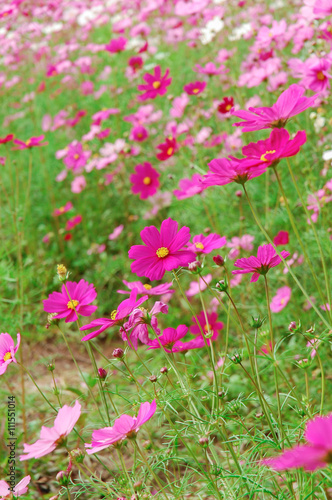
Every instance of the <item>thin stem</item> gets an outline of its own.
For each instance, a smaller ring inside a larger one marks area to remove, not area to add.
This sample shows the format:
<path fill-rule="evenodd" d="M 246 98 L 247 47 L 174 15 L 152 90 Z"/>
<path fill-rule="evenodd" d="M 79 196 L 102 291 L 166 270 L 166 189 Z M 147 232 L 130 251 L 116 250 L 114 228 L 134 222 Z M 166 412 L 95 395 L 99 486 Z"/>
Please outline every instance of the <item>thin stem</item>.
<path fill-rule="evenodd" d="M 35 381 L 31 374 L 23 364 L 19 363 L 22 368 L 28 375 L 31 380 L 43 398 L 52 409 L 57 413 L 58 411 L 52 404 L 48 399 L 43 393 Z"/>
<path fill-rule="evenodd" d="M 137 441 L 135 440 L 133 441 L 134 445 L 135 446 L 136 446 L 139 453 L 149 471 L 154 478 L 159 487 L 160 489 L 161 487 L 161 492 L 165 499 L 166 500 L 168 500 L 168 498 L 165 493 L 164 490 L 165 486 L 163 486 L 160 480 L 151 467 L 148 462 L 146 458 Z"/>

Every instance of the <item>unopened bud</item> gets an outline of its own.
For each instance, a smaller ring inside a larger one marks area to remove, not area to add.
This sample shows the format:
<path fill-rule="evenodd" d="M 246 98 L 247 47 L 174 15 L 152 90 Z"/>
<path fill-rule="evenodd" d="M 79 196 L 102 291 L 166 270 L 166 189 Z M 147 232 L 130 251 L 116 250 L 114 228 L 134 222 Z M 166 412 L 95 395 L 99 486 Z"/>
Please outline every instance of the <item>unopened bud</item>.
<path fill-rule="evenodd" d="M 224 280 L 219 280 L 221 281 L 217 282 L 216 287 L 219 291 L 224 292 L 226 292 L 228 288 L 228 285 L 226 281 Z"/>
<path fill-rule="evenodd" d="M 121 359 L 122 357 L 123 359 L 124 353 L 123 349 L 119 348 L 115 348 L 117 349 L 114 349 L 112 354 L 113 356 L 113 357 Z"/>
<path fill-rule="evenodd" d="M 98 371 L 99 378 L 102 380 L 105 380 L 107 376 L 107 371 L 103 368 L 99 368 Z"/>
<path fill-rule="evenodd" d="M 160 373 L 163 374 L 167 374 L 168 372 L 168 368 L 167 367 L 163 367 L 160 369 Z"/>
<path fill-rule="evenodd" d="M 241 198 L 243 194 L 241 190 L 237 190 L 235 193 L 236 196 L 240 198 L 240 196 Z"/>
<path fill-rule="evenodd" d="M 69 478 L 66 472 L 62 471 L 60 471 L 56 476 L 56 480 L 60 485 L 65 486 L 68 484 L 69 480 Z"/>
<path fill-rule="evenodd" d="M 193 261 L 188 264 L 188 268 L 189 270 L 194 272 L 198 270 L 201 266 L 201 265 L 199 261 Z"/>
<path fill-rule="evenodd" d="M 199 444 L 202 446 L 207 446 L 209 442 L 209 441 L 208 437 L 204 436 L 200 438 L 199 439 Z"/>
<path fill-rule="evenodd" d="M 82 463 L 84 459 L 85 453 L 80 448 L 76 448 L 69 453 L 69 455 L 73 463 Z"/>
<path fill-rule="evenodd" d="M 68 273 L 68 271 L 66 267 L 62 264 L 58 264 L 57 267 L 57 274 L 60 281 L 65 281 L 67 277 Z"/>
<path fill-rule="evenodd" d="M 258 329 L 262 326 L 266 318 L 265 317 L 261 319 L 259 316 L 254 318 L 252 315 L 252 320 L 251 325 L 253 328 Z"/>
<path fill-rule="evenodd" d="M 222 267 L 224 264 L 224 258 L 222 256 L 218 255 L 217 255 L 213 257 L 213 260 L 216 265 Z"/>
<path fill-rule="evenodd" d="M 235 364 L 238 364 L 242 362 L 242 358 L 240 354 L 236 353 L 234 355 L 230 357 L 231 361 Z"/>
<path fill-rule="evenodd" d="M 297 326 L 296 327 L 296 322 L 292 321 L 289 325 L 288 329 L 290 332 L 295 331 Z"/>
<path fill-rule="evenodd" d="M 53 372 L 55 368 L 55 365 L 53 363 L 49 363 L 47 366 L 48 371 Z"/>
<path fill-rule="evenodd" d="M 151 375 L 149 378 L 149 379 L 152 383 L 156 383 L 157 379 L 157 376 L 155 375 Z"/>

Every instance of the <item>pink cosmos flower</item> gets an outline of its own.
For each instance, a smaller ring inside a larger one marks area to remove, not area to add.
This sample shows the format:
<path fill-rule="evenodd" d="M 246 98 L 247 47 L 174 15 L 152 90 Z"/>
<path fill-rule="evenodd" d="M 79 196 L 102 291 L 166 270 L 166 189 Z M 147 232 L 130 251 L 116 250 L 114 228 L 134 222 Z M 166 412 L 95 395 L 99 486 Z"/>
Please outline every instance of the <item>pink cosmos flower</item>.
<path fill-rule="evenodd" d="M 169 69 L 167 69 L 165 75 L 161 76 L 161 68 L 159 65 L 154 68 L 154 73 L 152 74 L 146 73 L 143 78 L 147 84 L 142 84 L 137 87 L 139 91 L 143 91 L 145 92 L 138 97 L 138 101 L 144 101 L 150 99 L 155 99 L 158 95 L 163 96 L 167 91 L 167 87 L 171 84 L 172 78 L 168 78 L 169 73 Z"/>
<path fill-rule="evenodd" d="M 300 83 L 303 87 L 317 92 L 321 92 L 330 88 L 330 83 L 329 81 L 332 77 L 329 72 L 331 68 L 331 63 L 328 59 L 322 58 L 318 58 L 317 56 L 313 56 L 304 61 L 304 62 L 298 59 L 290 59 L 288 62 L 289 67 L 293 70 L 293 76 L 296 78 L 301 78 Z"/>
<path fill-rule="evenodd" d="M 136 288 L 138 294 L 145 294 L 150 297 L 151 296 L 156 296 L 166 294 L 173 294 L 175 290 L 170 290 L 173 285 L 172 283 L 165 283 L 155 286 L 148 284 L 149 283 L 144 284 L 138 281 L 133 282 L 129 282 L 123 279 L 123 283 L 128 287 L 130 291 Z M 124 290 L 117 290 L 117 293 L 124 294 L 128 294 L 131 292 Z"/>
<path fill-rule="evenodd" d="M 73 208 L 73 204 L 71 202 L 67 202 L 65 205 L 59 208 L 54 210 L 52 214 L 55 217 L 63 214 L 69 211 Z"/>
<path fill-rule="evenodd" d="M 160 280 L 164 275 L 166 271 L 170 271 L 181 266 L 186 266 L 195 259 L 195 254 L 191 251 L 183 249 L 190 239 L 190 229 L 187 227 L 182 227 L 178 232 L 178 223 L 170 218 L 162 221 L 160 233 L 155 226 L 149 226 L 142 230 L 140 234 L 145 245 L 135 245 L 131 247 L 128 254 L 130 259 L 136 259 L 131 265 L 131 270 L 139 276 L 144 276 L 152 280 Z"/>
<path fill-rule="evenodd" d="M 24 495 L 28 490 L 28 483 L 29 485 L 31 478 L 29 474 L 28 476 L 24 477 L 12 490 L 11 487 L 6 481 L 2 480 L 0 480 L 0 494 L 1 500 L 7 500 L 5 499 L 11 500 L 13 496 L 18 497 Z"/>
<path fill-rule="evenodd" d="M 129 139 L 139 142 L 142 142 L 147 139 L 149 134 L 148 133 L 147 129 L 141 125 L 138 125 L 134 126 L 130 133 Z"/>
<path fill-rule="evenodd" d="M 198 325 L 195 317 L 191 317 L 194 324 L 190 327 L 190 332 L 194 335 L 201 335 L 201 329 L 206 333 L 212 333 L 212 340 L 216 339 L 220 331 L 224 328 L 224 324 L 220 321 L 218 321 L 218 316 L 216 312 L 212 312 L 205 315 L 204 311 L 201 311 L 197 316 L 198 321 L 199 325 Z"/>
<path fill-rule="evenodd" d="M 78 142 L 79 143 L 73 143 L 69 145 L 66 155 L 63 161 L 67 168 L 73 170 L 73 172 L 79 171 L 86 165 L 87 161 L 91 154 L 91 151 L 84 151 L 82 144 Z"/>
<path fill-rule="evenodd" d="M 25 141 L 23 141 L 16 139 L 13 140 L 14 144 L 18 145 L 18 147 L 13 149 L 18 150 L 29 149 L 34 147 L 48 145 L 48 142 L 42 143 L 43 139 L 46 136 L 42 135 L 37 137 L 32 137 Z"/>
<path fill-rule="evenodd" d="M 178 341 L 186 335 L 188 331 L 188 327 L 185 325 L 179 325 L 176 329 L 170 327 L 165 329 L 159 337 L 149 341 L 149 349 L 159 349 L 161 344 L 166 352 L 177 352 L 177 348 L 179 343 Z"/>
<path fill-rule="evenodd" d="M 160 336 L 160 331 L 158 327 L 158 321 L 156 315 L 160 313 L 167 314 L 169 306 L 160 301 L 157 301 L 149 312 L 147 309 L 141 308 L 135 309 L 129 317 L 127 322 L 120 328 L 120 332 L 124 341 L 128 341 L 130 347 L 137 350 L 138 346 L 138 339 L 144 344 L 149 344 L 150 340 L 149 336 L 148 325 L 149 324 L 157 335 Z"/>
<path fill-rule="evenodd" d="M 279 231 L 277 235 L 274 237 L 273 242 L 275 246 L 287 245 L 289 242 L 289 235 L 288 231 Z"/>
<path fill-rule="evenodd" d="M 160 161 L 165 161 L 171 157 L 172 156 L 173 156 L 177 149 L 178 148 L 176 139 L 173 137 L 167 137 L 164 143 L 159 144 L 157 147 L 160 151 L 156 156 Z"/>
<path fill-rule="evenodd" d="M 135 72 L 143 67 L 144 62 L 141 56 L 134 56 L 129 59 L 128 64 L 135 74 Z"/>
<path fill-rule="evenodd" d="M 293 156 L 299 152 L 300 148 L 306 141 L 306 131 L 298 131 L 293 140 L 290 136 L 287 130 L 283 128 L 274 128 L 271 133 L 269 138 L 255 143 L 251 143 L 242 148 L 242 152 L 246 157 L 243 161 L 244 165 L 251 168 L 255 167 L 260 167 L 265 164 L 266 167 L 274 166 L 278 164 L 281 159 Z"/>
<path fill-rule="evenodd" d="M 248 181 L 265 173 L 268 166 L 263 162 L 254 169 L 251 168 L 243 163 L 243 161 L 231 157 L 229 158 L 214 159 L 208 164 L 209 168 L 209 172 L 204 176 L 203 185 L 206 187 L 220 185 L 225 185 L 234 182 L 242 185 Z"/>
<path fill-rule="evenodd" d="M 227 242 L 227 247 L 231 248 L 231 250 L 228 255 L 230 259 L 234 259 L 238 257 L 239 254 L 241 249 L 246 251 L 250 251 L 253 250 L 253 245 L 252 243 L 254 239 L 254 236 L 248 235 L 244 235 L 241 237 L 233 237 L 230 242 Z M 241 190 L 240 193 L 242 194 Z"/>
<path fill-rule="evenodd" d="M 97 306 L 88 305 L 96 299 L 97 295 L 94 285 L 89 283 L 82 278 L 78 283 L 74 282 L 68 282 L 62 285 L 61 292 L 54 292 L 49 295 L 49 298 L 43 301 L 45 311 L 49 313 L 57 313 L 54 319 L 66 318 L 65 322 L 73 322 L 77 320 L 79 315 L 85 316 L 87 317 L 92 315 L 97 310 Z M 69 291 L 67 293 L 66 286 Z"/>
<path fill-rule="evenodd" d="M 313 13 L 321 17 L 327 16 L 332 14 L 332 7 L 331 0 L 316 0 L 314 4 L 313 11 Z"/>
<path fill-rule="evenodd" d="M 77 215 L 68 220 L 66 224 L 65 229 L 67 231 L 71 231 L 71 230 L 82 222 L 82 217 L 81 215 Z"/>
<path fill-rule="evenodd" d="M 130 181 L 132 184 L 131 191 L 135 194 L 140 194 L 140 199 L 146 199 L 156 193 L 160 185 L 158 178 L 161 176 L 152 166 L 149 162 L 145 162 L 144 164 L 140 164 L 135 167 L 135 174 L 130 174 Z"/>
<path fill-rule="evenodd" d="M 197 173 L 190 178 L 181 179 L 179 182 L 179 189 L 173 191 L 173 193 L 179 201 L 193 196 L 202 192 L 206 189 L 202 182 L 204 177 Z"/>
<path fill-rule="evenodd" d="M 233 126 L 242 127 L 243 132 L 255 131 L 270 128 L 279 127 L 284 127 L 290 118 L 302 112 L 306 109 L 313 106 L 314 103 L 317 98 L 317 94 L 309 98 L 304 96 L 305 89 L 301 86 L 296 84 L 293 84 L 279 96 L 275 104 L 270 107 L 258 107 L 260 108 L 249 107 L 249 111 L 241 110 L 232 112 L 233 115 L 244 120 L 244 121 L 233 124 Z"/>
<path fill-rule="evenodd" d="M 201 74 L 212 75 L 216 75 L 224 73 L 226 73 L 229 71 L 222 63 L 218 69 L 216 65 L 216 64 L 212 62 L 209 62 L 204 65 L 206 66 L 201 66 L 200 64 L 196 64 L 194 68 L 194 71 Z"/>
<path fill-rule="evenodd" d="M 102 121 L 103 121 L 109 118 L 109 116 L 120 113 L 120 110 L 117 108 L 110 108 L 108 109 L 104 109 L 92 115 L 93 124 L 96 125 L 100 125 Z"/>
<path fill-rule="evenodd" d="M 14 139 L 14 135 L 12 134 L 7 134 L 9 135 L 4 136 L 6 137 L 0 138 L 0 144 L 6 144 L 8 142 L 12 141 Z"/>
<path fill-rule="evenodd" d="M 308 471 L 313 471 L 317 469 L 326 467 L 330 462 L 330 458 L 332 451 L 332 414 L 322 417 L 317 417 L 307 423 L 304 436 L 307 442 L 305 445 L 298 445 L 291 449 L 285 451 L 278 457 L 263 460 L 264 464 L 277 471 L 281 471 L 294 468 L 302 468 Z"/>
<path fill-rule="evenodd" d="M 197 235 L 193 237 L 193 243 L 188 245 L 189 249 L 198 254 L 208 254 L 217 249 L 221 248 L 226 245 L 226 237 L 222 237 L 215 233 L 212 233 L 207 236 L 202 235 L 204 234 Z"/>
<path fill-rule="evenodd" d="M 48 454 L 55 450 L 56 448 L 73 429 L 81 414 L 81 406 L 77 399 L 73 408 L 66 405 L 59 409 L 57 416 L 55 419 L 53 427 L 49 428 L 44 426 L 41 428 L 40 439 L 31 445 L 27 444 L 24 444 L 24 454 L 19 457 L 21 461 L 33 458 L 39 458 Z"/>
<path fill-rule="evenodd" d="M 121 302 L 116 310 L 111 311 L 111 318 L 101 318 L 94 320 L 90 323 L 81 327 L 80 330 L 83 331 L 88 330 L 95 327 L 101 327 L 82 338 L 82 341 L 88 341 L 97 336 L 107 329 L 115 325 L 122 325 L 132 312 L 140 306 L 144 302 L 148 299 L 148 296 L 146 295 L 137 300 L 138 291 L 135 287 L 131 292 L 129 298 Z"/>
<path fill-rule="evenodd" d="M 284 309 L 287 305 L 291 297 L 291 295 L 292 291 L 290 287 L 286 286 L 285 286 L 278 289 L 276 295 L 272 298 L 270 306 L 271 311 L 275 313 L 277 313 Z"/>
<path fill-rule="evenodd" d="M 124 225 L 122 224 L 118 226 L 117 226 L 109 236 L 108 239 L 112 241 L 118 238 L 122 232 L 124 228 Z"/>
<path fill-rule="evenodd" d="M 20 345 L 20 333 L 17 334 L 17 343 L 15 347 L 14 342 L 11 336 L 7 333 L 1 333 L 0 336 L 0 375 L 4 374 L 7 369 L 8 365 L 12 362 L 17 363 L 15 355 Z"/>
<path fill-rule="evenodd" d="M 78 175 L 80 176 L 75 177 L 71 183 L 71 190 L 73 193 L 77 193 L 77 194 L 81 192 L 85 189 L 86 185 L 86 180 L 84 176 L 82 175 Z"/>
<path fill-rule="evenodd" d="M 211 283 L 212 279 L 212 274 L 208 274 L 204 276 L 204 281 L 202 277 L 201 276 L 198 283 L 198 281 L 194 281 L 190 282 L 189 287 L 189 288 L 185 293 L 188 298 L 196 295 L 203 291 L 207 288 L 207 285 Z"/>
<path fill-rule="evenodd" d="M 275 250 L 271 244 L 267 244 L 259 247 L 257 253 L 257 257 L 251 256 L 248 258 L 241 258 L 235 261 L 234 265 L 237 267 L 242 267 L 242 269 L 234 270 L 233 269 L 232 274 L 244 274 L 253 273 L 250 282 L 256 282 L 259 278 L 260 275 L 266 275 L 271 268 L 276 266 L 282 262 L 282 259 L 277 255 Z M 290 254 L 289 252 L 283 250 L 280 253 L 285 260 Z"/>
<path fill-rule="evenodd" d="M 200 81 L 195 81 L 197 82 L 192 82 L 184 86 L 183 89 L 188 95 L 197 95 L 203 92 L 207 84 L 206 82 Z"/>
<path fill-rule="evenodd" d="M 141 404 L 137 417 L 132 417 L 126 414 L 122 415 L 115 420 L 113 427 L 106 427 L 98 430 L 94 430 L 92 434 L 92 444 L 85 444 L 88 454 L 92 454 L 100 451 L 110 446 L 121 442 L 126 439 L 135 437 L 141 426 L 151 418 L 155 414 L 156 408 L 156 400 L 153 400 L 151 404 L 148 401 Z"/>
<path fill-rule="evenodd" d="M 123 37 L 118 37 L 118 38 L 110 40 L 110 42 L 106 45 L 105 46 L 105 50 L 111 53 L 117 53 L 122 51 L 125 50 L 126 45 L 127 43 L 127 39 Z"/>
<path fill-rule="evenodd" d="M 219 104 L 217 109 L 219 113 L 225 114 L 230 113 L 232 109 L 234 106 L 234 101 L 233 97 L 224 97 L 221 103 Z"/>

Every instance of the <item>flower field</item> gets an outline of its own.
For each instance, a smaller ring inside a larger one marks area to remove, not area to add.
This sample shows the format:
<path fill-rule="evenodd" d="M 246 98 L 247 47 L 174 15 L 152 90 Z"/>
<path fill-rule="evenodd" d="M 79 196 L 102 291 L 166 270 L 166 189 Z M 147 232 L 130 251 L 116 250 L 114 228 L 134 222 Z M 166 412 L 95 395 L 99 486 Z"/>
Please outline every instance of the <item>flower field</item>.
<path fill-rule="evenodd" d="M 331 279 L 332 123 L 331 100 L 332 58 L 332 0 L 4 0 L 0 4 L 0 255 L 0 499 L 164 500 L 332 500 L 332 310 Z"/>

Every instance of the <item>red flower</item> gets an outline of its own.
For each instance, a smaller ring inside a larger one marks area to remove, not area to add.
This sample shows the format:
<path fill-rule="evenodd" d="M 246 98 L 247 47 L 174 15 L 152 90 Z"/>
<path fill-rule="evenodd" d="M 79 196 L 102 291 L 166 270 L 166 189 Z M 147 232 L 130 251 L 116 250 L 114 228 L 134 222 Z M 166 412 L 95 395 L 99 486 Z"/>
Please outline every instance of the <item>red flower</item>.
<path fill-rule="evenodd" d="M 234 105 L 234 101 L 233 97 L 224 97 L 222 101 L 218 106 L 218 112 L 225 114 L 229 113 L 232 109 Z"/>
<path fill-rule="evenodd" d="M 206 87 L 207 83 L 202 81 L 195 81 L 197 82 L 192 82 L 188 84 L 183 87 L 184 91 L 189 95 L 197 95 L 204 91 L 205 87 Z"/>
<path fill-rule="evenodd" d="M 32 147 L 43 146 L 48 144 L 47 142 L 43 143 L 42 142 L 45 136 L 43 135 L 36 137 L 32 137 L 25 141 L 17 140 L 19 139 L 14 139 L 14 144 L 18 145 L 18 147 L 13 149 L 20 150 L 27 149 L 31 149 Z"/>
<path fill-rule="evenodd" d="M 161 151 L 156 156 L 160 161 L 164 161 L 174 155 L 174 154 L 177 149 L 177 144 L 176 139 L 172 137 L 167 137 L 165 143 L 160 144 L 156 147 Z"/>

